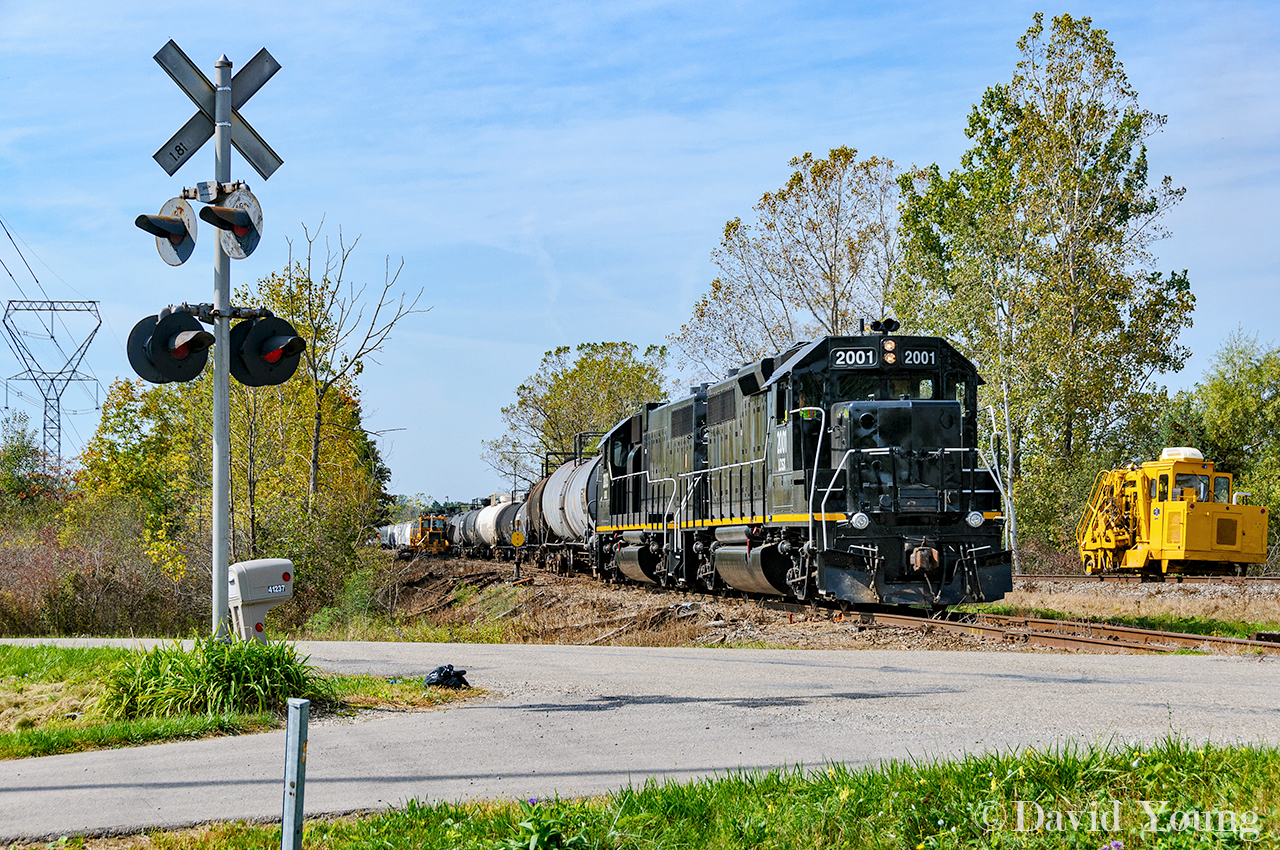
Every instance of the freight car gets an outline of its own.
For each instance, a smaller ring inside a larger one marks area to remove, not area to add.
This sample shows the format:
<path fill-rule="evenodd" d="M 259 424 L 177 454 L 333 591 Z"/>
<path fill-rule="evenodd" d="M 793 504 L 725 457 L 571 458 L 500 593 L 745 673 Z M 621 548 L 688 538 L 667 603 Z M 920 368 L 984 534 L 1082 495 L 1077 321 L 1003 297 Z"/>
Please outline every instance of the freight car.
<path fill-rule="evenodd" d="M 470 510 L 456 514 L 448 519 L 447 534 L 451 549 L 464 557 L 494 557 L 504 561 L 518 556 L 525 541 L 521 529 L 524 524 L 525 501 L 514 498 L 514 494 L 497 494 L 485 500 Z"/>
<path fill-rule="evenodd" d="M 896 321 L 873 322 L 872 333 L 805 342 L 751 364 L 667 404 L 649 404 L 599 437 L 593 448 L 580 439 L 573 456 L 537 483 L 519 506 L 499 501 L 449 520 L 450 542 L 462 552 L 525 553 L 540 565 L 558 570 L 587 569 L 603 578 L 710 591 L 725 589 L 804 601 L 819 598 L 845 605 L 889 604 L 938 607 L 1000 598 L 1013 586 L 1010 554 L 1002 548 L 1003 521 L 998 483 L 978 449 L 977 388 L 982 382 L 974 365 L 942 338 L 896 335 Z"/>

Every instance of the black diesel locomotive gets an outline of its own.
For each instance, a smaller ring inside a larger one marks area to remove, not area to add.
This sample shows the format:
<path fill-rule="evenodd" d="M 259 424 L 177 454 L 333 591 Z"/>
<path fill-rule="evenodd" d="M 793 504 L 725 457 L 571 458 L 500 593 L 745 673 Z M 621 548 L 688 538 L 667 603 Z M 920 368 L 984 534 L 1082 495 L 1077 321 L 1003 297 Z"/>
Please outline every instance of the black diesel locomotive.
<path fill-rule="evenodd" d="M 543 565 L 589 568 L 606 576 L 678 587 L 733 590 L 805 600 L 818 598 L 855 605 L 896 604 L 933 607 L 1001 598 L 1012 586 L 1011 559 L 1001 545 L 1003 523 L 999 491 L 977 448 L 977 388 L 981 381 L 973 364 L 942 339 L 891 334 L 897 323 L 887 320 L 880 334 L 824 338 L 748 365 L 671 403 L 651 405 L 619 423 L 598 442 L 598 456 L 572 459 L 534 487 L 522 512 L 525 544 Z"/>

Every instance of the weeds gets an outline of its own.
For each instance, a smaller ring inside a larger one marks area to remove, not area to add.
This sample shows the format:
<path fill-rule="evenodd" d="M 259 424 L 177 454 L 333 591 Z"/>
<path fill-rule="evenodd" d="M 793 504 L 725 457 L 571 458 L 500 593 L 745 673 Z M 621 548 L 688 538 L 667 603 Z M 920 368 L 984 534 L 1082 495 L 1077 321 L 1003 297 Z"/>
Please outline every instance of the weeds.
<path fill-rule="evenodd" d="M 197 638 L 190 652 L 176 642 L 159 646 L 149 651 L 130 654 L 113 670 L 99 704 L 104 716 L 116 719 L 204 714 L 282 712 L 289 697 L 306 698 L 323 705 L 333 701 L 330 681 L 299 657 L 293 645 L 282 641 L 263 644 L 253 640 L 233 640 L 225 643 L 213 637 Z"/>

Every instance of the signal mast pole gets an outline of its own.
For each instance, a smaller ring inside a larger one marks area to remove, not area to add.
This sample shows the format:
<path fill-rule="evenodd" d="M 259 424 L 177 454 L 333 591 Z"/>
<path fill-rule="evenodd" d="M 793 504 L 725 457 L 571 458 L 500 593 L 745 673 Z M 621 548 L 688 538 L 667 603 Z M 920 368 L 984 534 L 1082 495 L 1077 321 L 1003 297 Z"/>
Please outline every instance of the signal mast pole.
<path fill-rule="evenodd" d="M 230 538 L 230 438 L 229 414 L 230 356 L 230 258 L 223 247 L 221 239 L 215 239 L 214 280 L 214 368 L 212 453 L 213 457 L 212 506 L 212 613 L 212 631 L 218 638 L 226 635 L 229 612 L 228 581 Z M 223 53 L 215 63 L 215 179 L 219 185 L 231 183 L 231 162 L 232 62 Z"/>
<path fill-rule="evenodd" d="M 233 376 L 246 386 L 279 385 L 293 375 L 306 344 L 291 325 L 262 308 L 231 306 L 230 259 L 246 259 L 259 245 L 263 223 L 260 205 L 246 184 L 231 183 L 231 149 L 233 145 L 265 181 L 284 163 L 237 111 L 281 68 L 264 47 L 232 77 L 232 63 L 224 53 L 216 61 L 213 83 L 172 39 L 153 57 L 197 107 L 197 112 L 152 158 L 172 177 L 210 138 L 214 138 L 215 180 L 201 182 L 166 202 L 158 215 L 139 215 L 134 224 L 154 237 L 161 258 L 172 267 L 189 260 L 195 247 L 197 217 L 186 201 L 197 199 L 206 205 L 198 216 L 221 232 L 215 236 L 214 303 L 174 305 L 140 321 L 129 334 L 129 361 L 140 377 L 153 383 L 194 381 L 206 365 L 210 344 L 214 348 L 212 453 L 211 614 L 213 634 L 225 637 L 229 631 L 230 479 L 230 381 Z M 200 329 L 200 321 L 215 327 L 212 335 Z M 232 333 L 232 318 L 243 319 Z M 233 360 L 231 345 L 238 347 Z"/>

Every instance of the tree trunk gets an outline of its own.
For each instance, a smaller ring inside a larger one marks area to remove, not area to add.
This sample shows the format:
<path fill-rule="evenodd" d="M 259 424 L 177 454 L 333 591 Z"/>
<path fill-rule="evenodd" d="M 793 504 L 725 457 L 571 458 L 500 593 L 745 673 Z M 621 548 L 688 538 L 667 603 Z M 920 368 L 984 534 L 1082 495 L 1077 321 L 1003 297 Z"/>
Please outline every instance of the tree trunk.
<path fill-rule="evenodd" d="M 321 389 L 316 395 L 316 402 L 313 425 L 309 476 L 308 499 L 308 516 L 315 516 L 318 488 L 320 444 L 320 435 L 322 424 L 322 404 L 325 391 Z"/>

